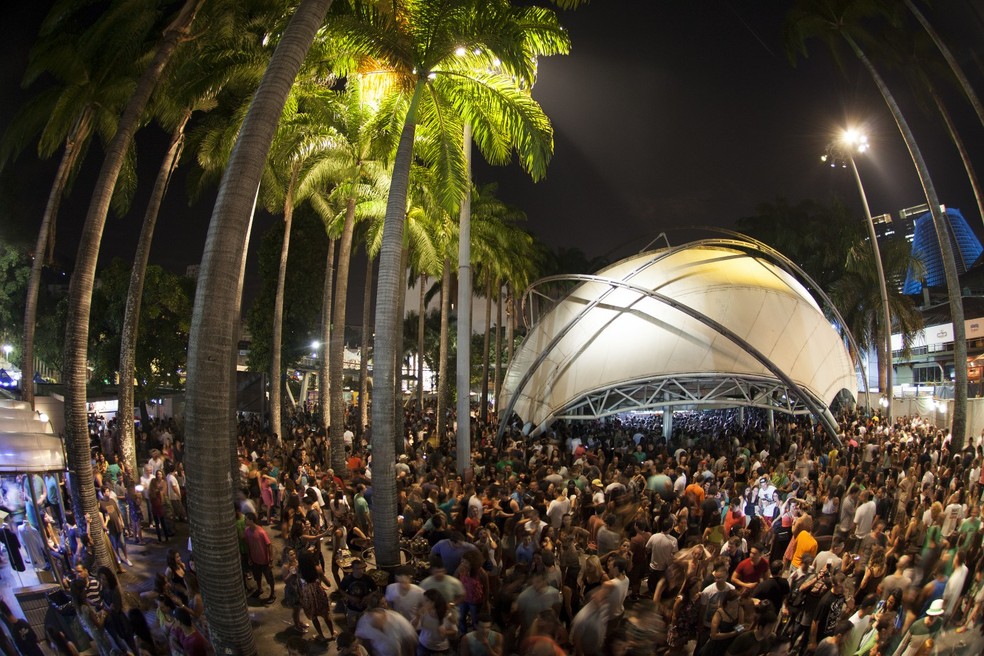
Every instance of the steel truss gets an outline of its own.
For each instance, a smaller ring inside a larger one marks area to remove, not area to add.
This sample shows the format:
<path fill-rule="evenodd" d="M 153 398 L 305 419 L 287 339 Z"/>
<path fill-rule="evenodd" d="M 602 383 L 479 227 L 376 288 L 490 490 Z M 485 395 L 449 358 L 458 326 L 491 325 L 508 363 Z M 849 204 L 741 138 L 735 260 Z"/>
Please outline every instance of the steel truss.
<path fill-rule="evenodd" d="M 627 412 L 647 412 L 664 409 L 685 410 L 717 408 L 751 407 L 777 411 L 791 415 L 811 415 L 811 403 L 823 407 L 822 402 L 814 398 L 805 401 L 780 381 L 766 377 L 731 375 L 698 374 L 681 376 L 671 376 L 626 382 L 614 387 L 606 387 L 591 391 L 563 408 L 554 415 L 553 419 L 582 420 L 596 419 Z"/>

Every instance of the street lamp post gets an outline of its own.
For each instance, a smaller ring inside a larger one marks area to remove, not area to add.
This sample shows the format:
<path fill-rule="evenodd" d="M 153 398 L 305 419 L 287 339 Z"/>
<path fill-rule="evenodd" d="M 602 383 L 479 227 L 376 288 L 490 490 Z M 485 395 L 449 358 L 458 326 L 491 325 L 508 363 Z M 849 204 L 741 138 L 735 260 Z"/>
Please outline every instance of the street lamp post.
<path fill-rule="evenodd" d="M 892 402 L 893 390 L 892 343 L 892 324 L 885 276 L 876 234 L 870 209 L 854 157 L 854 153 L 865 153 L 869 146 L 867 136 L 853 128 L 844 131 L 838 141 L 830 145 L 826 154 L 822 157 L 822 161 L 831 161 L 831 166 L 836 165 L 836 159 L 840 159 L 849 164 L 855 179 L 862 202 L 870 241 L 872 247 L 878 280 L 883 312 L 882 321 L 884 329 L 885 373 L 886 400 L 885 415 L 890 425 L 893 419 Z"/>

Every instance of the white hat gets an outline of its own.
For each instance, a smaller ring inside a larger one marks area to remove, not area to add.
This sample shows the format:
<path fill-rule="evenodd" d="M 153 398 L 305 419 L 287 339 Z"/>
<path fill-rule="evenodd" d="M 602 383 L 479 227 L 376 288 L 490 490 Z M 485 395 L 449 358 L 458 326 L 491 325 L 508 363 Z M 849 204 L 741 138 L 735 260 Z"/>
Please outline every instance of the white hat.
<path fill-rule="evenodd" d="M 930 607 L 926 612 L 927 615 L 932 616 L 938 616 L 944 614 L 944 603 L 942 599 L 937 599 L 932 602 Z"/>

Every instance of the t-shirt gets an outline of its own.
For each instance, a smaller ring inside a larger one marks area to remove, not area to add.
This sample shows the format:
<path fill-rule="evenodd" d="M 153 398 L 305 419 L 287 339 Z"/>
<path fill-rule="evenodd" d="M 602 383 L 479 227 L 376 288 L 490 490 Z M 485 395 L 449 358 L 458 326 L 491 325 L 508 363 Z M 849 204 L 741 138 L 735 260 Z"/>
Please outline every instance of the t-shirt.
<path fill-rule="evenodd" d="M 366 605 L 367 597 L 378 588 L 375 581 L 369 576 L 364 573 L 358 577 L 351 573 L 344 576 L 338 587 L 348 595 L 355 597 L 355 600 L 346 598 L 346 606 L 350 609 L 356 611 L 364 610 Z"/>
<path fill-rule="evenodd" d="M 270 538 L 262 527 L 254 525 L 245 529 L 245 540 L 250 561 L 254 564 L 259 565 L 265 565 L 269 564 L 269 551 L 268 547 L 271 543 Z"/>
<path fill-rule="evenodd" d="M 523 627 L 529 627 L 540 612 L 546 610 L 560 606 L 562 599 L 561 593 L 551 586 L 547 586 L 541 591 L 530 585 L 517 597 L 517 606 L 523 622 Z"/>
<path fill-rule="evenodd" d="M 43 656 L 44 653 L 39 644 L 37 636 L 33 629 L 24 619 L 19 618 L 12 624 L 8 625 L 11 634 L 15 644 L 20 653 L 26 656 Z"/>
<path fill-rule="evenodd" d="M 869 533 L 875 517 L 876 505 L 874 501 L 870 500 L 859 506 L 855 512 L 854 521 L 856 525 L 855 536 L 861 539 Z"/>
<path fill-rule="evenodd" d="M 397 612 L 390 610 L 384 610 L 386 617 L 386 624 L 382 630 L 376 628 L 372 622 L 372 613 L 366 613 L 359 619 L 355 632 L 357 637 L 367 642 L 376 656 L 401 656 L 406 653 L 403 649 L 403 645 L 412 645 L 416 648 L 417 640 L 416 632 L 410 622 Z"/>
<path fill-rule="evenodd" d="M 385 598 L 390 607 L 399 613 L 408 620 L 412 620 L 420 603 L 424 597 L 424 589 L 414 584 L 410 584 L 408 590 L 402 591 L 400 583 L 393 583 L 386 586 Z"/>
<path fill-rule="evenodd" d="M 836 625 L 841 618 L 847 601 L 843 595 L 829 591 L 820 599 L 814 619 L 817 623 L 817 639 L 819 640 L 827 637 L 831 635 Z"/>
<path fill-rule="evenodd" d="M 109 475 L 111 481 L 114 485 L 116 483 L 119 477 L 121 470 L 120 466 L 116 463 L 112 463 L 107 466 L 107 472 Z"/>
<path fill-rule="evenodd" d="M 802 561 L 802 556 L 807 553 L 814 556 L 817 554 L 818 544 L 815 538 L 808 532 L 804 530 L 799 533 L 795 539 L 795 544 L 793 556 L 791 560 L 793 568 L 800 568 Z"/>
<path fill-rule="evenodd" d="M 465 592 L 464 587 L 460 580 L 453 576 L 446 574 L 439 578 L 435 576 L 428 577 L 421 582 L 420 587 L 425 591 L 432 589 L 438 590 L 447 602 L 450 604 L 456 603 L 459 599 L 464 597 Z"/>
<path fill-rule="evenodd" d="M 735 573 L 738 579 L 745 583 L 757 583 L 765 577 L 769 570 L 769 562 L 764 558 L 760 558 L 757 565 L 752 562 L 751 558 L 746 558 L 738 564 Z"/>

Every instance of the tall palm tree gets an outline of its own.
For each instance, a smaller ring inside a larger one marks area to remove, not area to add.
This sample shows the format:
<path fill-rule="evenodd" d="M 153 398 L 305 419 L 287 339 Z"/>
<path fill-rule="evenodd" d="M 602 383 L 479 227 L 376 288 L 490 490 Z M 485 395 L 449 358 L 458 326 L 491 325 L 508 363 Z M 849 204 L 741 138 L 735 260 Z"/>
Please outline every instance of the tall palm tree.
<path fill-rule="evenodd" d="M 238 334 L 239 308 L 242 275 L 251 210 L 267 157 L 292 84 L 331 4 L 331 0 L 302 0 L 291 18 L 253 100 L 223 178 L 210 224 L 201 266 L 189 342 L 186 419 L 187 450 L 186 457 L 192 537 L 213 643 L 218 653 L 256 654 L 256 648 L 243 589 L 233 507 L 234 500 L 229 479 L 231 453 L 235 444 L 232 359 Z"/>
<path fill-rule="evenodd" d="M 964 93 L 974 110 L 982 126 L 984 126 L 984 106 L 963 70 L 949 48 L 926 17 L 919 9 L 913 0 L 903 0 L 906 6 L 924 29 L 943 56 Z"/>
<path fill-rule="evenodd" d="M 376 335 L 374 364 L 373 447 L 374 461 L 386 464 L 394 459 L 396 360 L 396 345 L 402 330 L 401 309 L 398 305 L 403 279 L 401 258 L 410 169 L 415 153 L 437 166 L 445 183 L 440 195 L 449 211 L 456 207 L 466 188 L 461 144 L 462 117 L 470 121 L 476 143 L 483 154 L 511 152 L 513 144 L 502 140 L 500 135 L 526 131 L 526 136 L 518 142 L 519 160 L 537 176 L 542 175 L 553 141 L 537 139 L 545 131 L 529 129 L 546 124 L 546 118 L 527 92 L 517 87 L 533 83 L 537 56 L 566 52 L 569 38 L 560 27 L 553 12 L 539 7 L 514 7 L 505 0 L 421 0 L 417 2 L 395 2 L 382 12 L 374 3 L 359 3 L 350 20 L 335 21 L 339 40 L 386 63 L 401 76 L 408 96 L 395 158 L 380 255 L 376 308 Z M 396 516 L 395 478 L 391 467 L 383 466 L 374 471 L 374 511 L 383 516 Z M 396 526 L 377 525 L 374 538 L 379 565 L 394 566 L 400 562 Z M 434 124 L 435 138 L 415 149 L 417 122 Z M 436 111 L 440 106 L 454 110 L 450 114 Z"/>
<path fill-rule="evenodd" d="M 342 476 L 346 472 L 344 448 L 345 414 L 343 379 L 345 332 L 349 274 L 354 237 L 357 219 L 374 217 L 381 218 L 384 210 L 381 200 L 388 189 L 388 178 L 383 165 L 376 157 L 371 126 L 378 106 L 371 93 L 364 93 L 365 76 L 355 75 L 350 77 L 345 91 L 338 95 L 334 119 L 338 132 L 325 172 L 337 185 L 334 194 L 340 201 L 342 226 L 334 294 L 333 327 L 329 345 L 329 390 L 331 458 L 333 469 Z"/>
<path fill-rule="evenodd" d="M 312 84 L 305 81 L 295 87 L 279 124 L 261 186 L 261 195 L 269 209 L 280 208 L 284 218 L 284 235 L 282 244 L 273 319 L 271 362 L 270 415 L 271 429 L 279 436 L 283 436 L 282 425 L 283 416 L 281 405 L 284 368 L 282 364 L 282 337 L 284 296 L 291 227 L 295 208 L 313 197 L 327 196 L 324 168 L 331 169 L 339 135 L 330 124 L 331 91 L 316 82 Z M 315 207 L 324 207 L 324 203 L 315 203 Z"/>
<path fill-rule="evenodd" d="M 152 59 L 138 81 L 121 115 L 115 135 L 106 148 L 106 154 L 95 185 L 80 239 L 74 271 L 70 283 L 64 354 L 63 375 L 65 379 L 66 445 L 70 469 L 74 474 L 71 478 L 71 496 L 79 529 L 88 530 L 89 517 L 98 517 L 98 504 L 93 483 L 86 397 L 88 328 L 96 265 L 102 234 L 118 180 L 148 101 L 164 70 L 180 43 L 186 36 L 204 0 L 186 0 L 165 30 L 156 48 Z M 111 561 L 103 540 L 94 540 L 97 562 L 109 566 Z"/>
<path fill-rule="evenodd" d="M 104 142 L 109 142 L 115 132 L 120 112 L 132 90 L 133 81 L 139 73 L 137 64 L 146 52 L 146 39 L 156 19 L 153 3 L 143 0 L 115 2 L 84 30 L 74 28 L 78 8 L 66 1 L 58 2 L 43 21 L 38 41 L 31 50 L 22 86 L 28 87 L 42 77 L 55 80 L 55 84 L 30 99 L 6 128 L 0 150 L 0 170 L 36 137 L 38 156 L 48 158 L 64 145 L 61 157 L 40 222 L 26 298 L 21 369 L 24 381 L 33 381 L 37 303 L 43 265 L 52 259 L 57 216 L 62 198 L 84 159 L 92 136 L 97 132 Z M 33 382 L 22 385 L 22 399 L 34 405 Z"/>
<path fill-rule="evenodd" d="M 367 262 L 363 298 L 362 331 L 360 349 L 359 402 L 359 410 L 360 422 L 357 433 L 361 435 L 368 424 L 369 416 L 369 387 L 368 362 L 371 337 L 374 331 L 370 326 L 371 311 L 372 307 L 373 273 L 374 260 L 373 256 L 367 256 Z"/>
<path fill-rule="evenodd" d="M 480 420 L 486 422 L 489 396 L 491 309 L 493 289 L 499 289 L 516 259 L 527 256 L 531 237 L 517 227 L 516 222 L 525 220 L 525 214 L 507 205 L 496 197 L 497 185 L 493 183 L 474 188 L 471 195 L 473 227 L 471 242 L 472 259 L 478 273 L 477 279 L 484 288 L 486 305 L 482 364 Z M 458 358 L 463 357 L 459 349 Z"/>
<path fill-rule="evenodd" d="M 913 133 L 890 89 L 861 46 L 866 37 L 861 24 L 864 19 L 877 15 L 883 10 L 883 4 L 870 0 L 801 0 L 788 15 L 786 33 L 791 57 L 806 53 L 806 42 L 813 37 L 820 38 L 836 55 L 838 45 L 845 44 L 871 77 L 897 124 L 913 161 L 930 210 L 941 251 L 954 333 L 954 366 L 955 370 L 954 405 L 951 428 L 951 450 L 955 453 L 961 450 L 965 439 L 967 412 L 967 350 L 962 297 L 947 220 L 942 214 L 940 202 L 926 163 Z"/>
<path fill-rule="evenodd" d="M 261 40 L 244 28 L 257 19 L 269 22 L 276 17 L 253 8 L 251 3 L 236 3 L 230 12 L 227 7 L 212 5 L 219 10 L 198 16 L 200 37 L 180 50 L 167 78 L 152 97 L 150 112 L 162 127 L 171 131 L 171 137 L 163 159 L 146 209 L 134 259 L 121 338 L 117 422 L 120 448 L 124 462 L 135 476 L 140 471 L 137 466 L 134 433 L 134 378 L 138 326 L 145 274 L 159 211 L 174 171 L 179 163 L 186 144 L 186 128 L 194 112 L 206 112 L 216 108 L 221 91 L 227 87 L 245 87 L 251 90 L 258 84 L 268 57 Z"/>
<path fill-rule="evenodd" d="M 887 343 L 883 321 L 878 320 L 882 310 L 880 284 L 873 261 L 873 250 L 860 239 L 848 252 L 842 276 L 832 285 L 831 296 L 848 325 L 846 325 L 862 350 L 875 349 L 878 359 L 878 389 L 886 389 Z M 888 303 L 895 328 L 902 334 L 903 351 L 909 351 L 917 333 L 923 326 L 922 316 L 912 299 L 900 292 L 901 286 L 910 267 L 919 268 L 921 264 L 912 260 L 909 244 L 904 239 L 884 240 L 880 250 L 889 294 Z"/>

